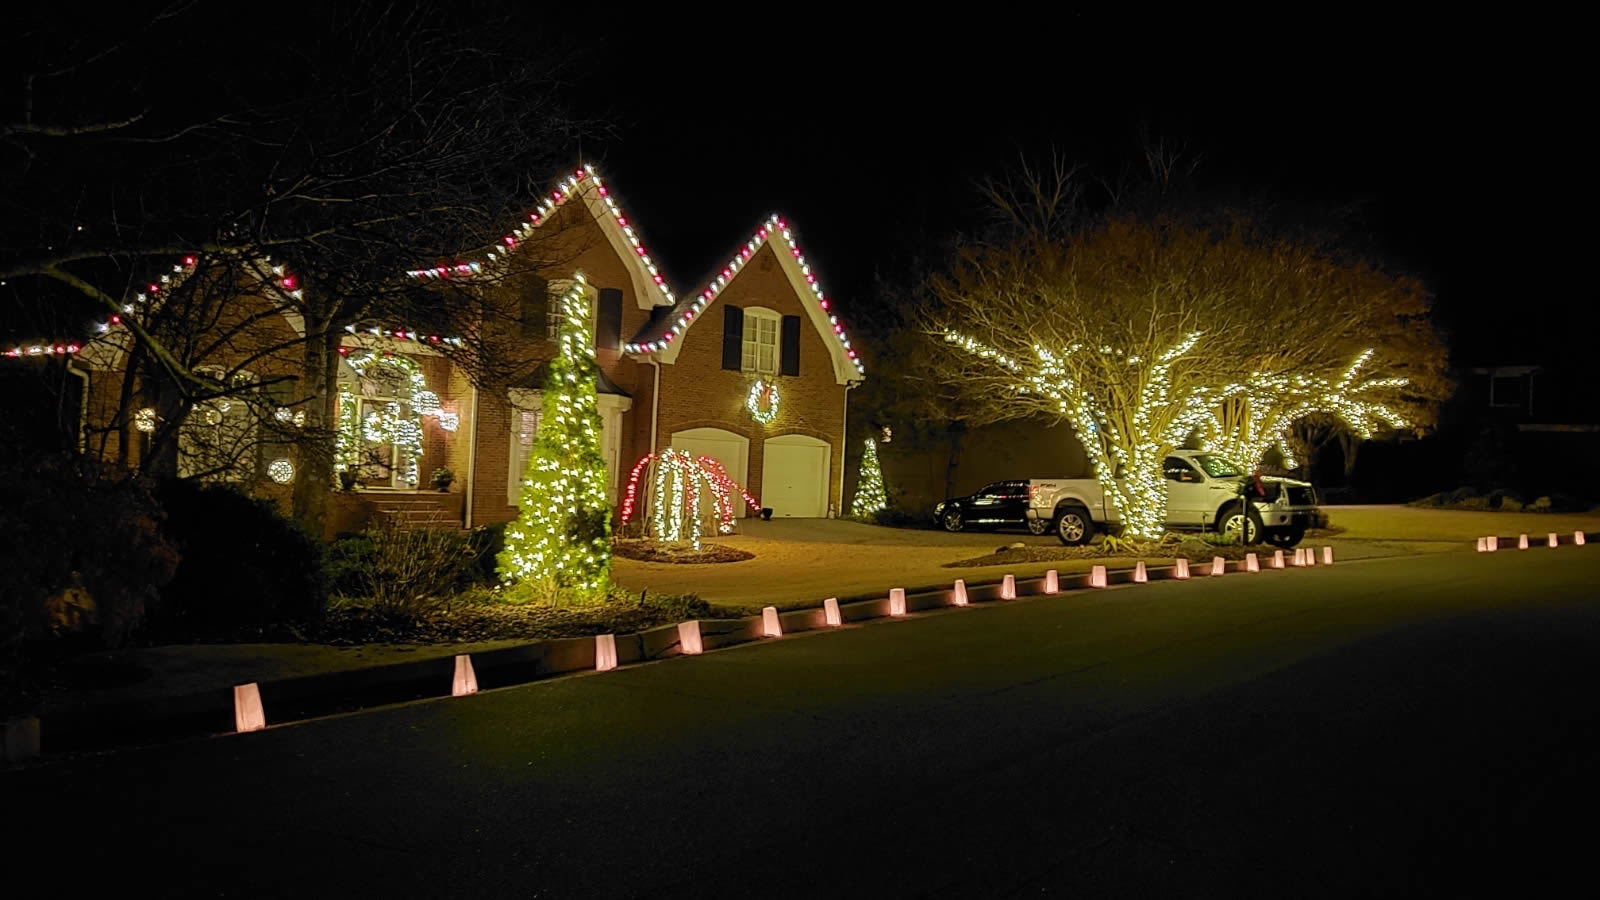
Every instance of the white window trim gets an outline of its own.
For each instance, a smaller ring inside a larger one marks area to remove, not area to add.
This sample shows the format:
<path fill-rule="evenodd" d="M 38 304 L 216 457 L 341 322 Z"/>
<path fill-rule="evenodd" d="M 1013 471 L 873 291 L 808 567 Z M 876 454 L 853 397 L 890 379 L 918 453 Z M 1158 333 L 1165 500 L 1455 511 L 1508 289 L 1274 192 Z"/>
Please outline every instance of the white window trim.
<path fill-rule="evenodd" d="M 743 311 L 743 333 L 741 337 L 741 371 L 774 376 L 782 371 L 782 315 L 775 310 L 763 307 L 746 307 Z M 752 326 L 761 321 L 769 321 L 773 323 L 772 363 L 770 370 L 762 368 L 759 363 L 759 351 L 761 344 L 753 336 L 755 332 Z M 756 348 L 753 355 L 755 362 L 747 367 L 744 362 L 744 352 L 747 345 L 752 345 Z"/>
<path fill-rule="evenodd" d="M 546 328 L 547 339 L 553 342 L 558 340 L 562 316 L 560 302 L 575 283 L 570 279 L 556 279 L 548 283 L 550 294 L 547 307 Z M 584 289 L 589 305 L 591 343 L 598 341 L 597 321 L 598 317 L 598 288 L 586 283 Z"/>
<path fill-rule="evenodd" d="M 509 444 L 508 449 L 507 498 L 508 506 L 519 507 L 521 497 L 522 468 L 526 466 L 526 458 L 519 460 L 520 446 L 520 419 L 524 410 L 542 414 L 542 392 L 523 389 L 511 389 L 508 394 L 508 430 Z M 533 440 L 538 441 L 536 432 Z"/>

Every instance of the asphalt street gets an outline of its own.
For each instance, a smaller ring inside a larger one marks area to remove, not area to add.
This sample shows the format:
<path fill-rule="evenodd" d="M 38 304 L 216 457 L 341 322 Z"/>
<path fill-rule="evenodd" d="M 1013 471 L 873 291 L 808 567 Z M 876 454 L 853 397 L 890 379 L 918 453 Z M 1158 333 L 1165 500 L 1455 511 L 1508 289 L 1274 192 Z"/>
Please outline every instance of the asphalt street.
<path fill-rule="evenodd" d="M 1365 896 L 1556 894 L 1576 874 L 1590 881 L 1600 802 L 1600 546 L 1483 554 L 1459 553 L 1124 587 L 924 614 L 584 676 L 272 729 L 0 772 L 10 878 L 46 878 L 53 896 L 105 890 L 164 896 L 678 897 Z"/>

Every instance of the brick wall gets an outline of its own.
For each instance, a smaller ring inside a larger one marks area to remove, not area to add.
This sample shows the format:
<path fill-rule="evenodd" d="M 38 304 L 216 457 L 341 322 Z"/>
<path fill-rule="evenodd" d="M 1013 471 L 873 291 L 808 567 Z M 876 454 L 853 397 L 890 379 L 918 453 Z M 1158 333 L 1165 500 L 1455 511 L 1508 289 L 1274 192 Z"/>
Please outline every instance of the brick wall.
<path fill-rule="evenodd" d="M 751 492 L 759 496 L 762 480 L 763 440 L 787 434 L 803 434 L 831 444 L 828 499 L 836 514 L 840 507 L 839 478 L 844 463 L 843 430 L 845 387 L 837 383 L 830 348 L 818 332 L 779 263 L 772 245 L 768 242 L 697 317 L 697 321 L 679 339 L 682 343 L 674 364 L 662 366 L 662 391 L 657 439 L 661 448 L 670 446 L 672 432 L 699 427 L 717 427 L 746 437 L 751 445 L 746 475 Z M 753 420 L 745 401 L 756 374 L 722 369 L 722 304 L 772 309 L 780 314 L 802 317 L 799 376 L 762 376 L 775 382 L 781 399 L 777 418 L 765 426 Z"/>

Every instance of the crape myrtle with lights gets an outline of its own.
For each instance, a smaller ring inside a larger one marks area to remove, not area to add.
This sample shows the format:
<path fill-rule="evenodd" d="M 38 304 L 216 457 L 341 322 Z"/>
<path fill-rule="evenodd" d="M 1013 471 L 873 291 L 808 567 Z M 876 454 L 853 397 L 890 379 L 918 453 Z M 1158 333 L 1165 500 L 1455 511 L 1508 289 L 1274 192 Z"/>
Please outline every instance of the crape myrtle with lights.
<path fill-rule="evenodd" d="M 1437 394 L 1444 354 L 1426 321 L 1427 297 L 1419 285 L 1307 238 L 1283 235 L 1238 211 L 1193 211 L 1115 202 L 1091 215 L 1083 211 L 1071 173 L 1060 169 L 991 186 L 991 195 L 1014 226 L 962 246 L 947 266 L 926 278 L 924 329 L 935 344 L 935 378 L 956 395 L 972 424 L 1041 415 L 1070 423 L 1087 454 L 1095 477 L 1119 511 L 1125 534 L 1159 538 L 1165 521 L 1166 489 L 1159 465 L 1169 452 L 1197 431 L 1214 448 L 1253 466 L 1296 420 L 1312 413 L 1332 413 L 1363 436 L 1376 427 L 1398 428 L 1424 421 Z"/>
<path fill-rule="evenodd" d="M 600 448 L 600 418 L 596 402 L 597 366 L 594 353 L 593 329 L 583 275 L 579 274 L 560 301 L 562 310 L 557 353 L 550 363 L 536 443 L 523 476 L 519 518 L 505 529 L 505 545 L 497 560 L 501 580 L 509 585 L 512 594 L 572 605 L 603 601 L 609 583 L 611 507 L 606 495 L 606 468 Z"/>

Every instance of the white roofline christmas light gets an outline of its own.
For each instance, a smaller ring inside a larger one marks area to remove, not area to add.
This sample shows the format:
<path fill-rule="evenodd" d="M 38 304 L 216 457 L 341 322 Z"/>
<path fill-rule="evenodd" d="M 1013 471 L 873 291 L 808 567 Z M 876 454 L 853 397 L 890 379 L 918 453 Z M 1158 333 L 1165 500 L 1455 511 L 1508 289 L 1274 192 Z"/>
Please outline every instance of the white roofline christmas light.
<path fill-rule="evenodd" d="M 676 299 L 632 224 L 592 166 L 586 163 L 562 181 L 521 225 L 501 238 L 499 244 L 487 250 L 487 261 L 472 261 L 407 271 L 412 278 L 441 279 L 468 277 L 482 273 L 486 266 L 503 265 L 522 242 L 529 238 L 535 230 L 550 220 L 553 213 L 591 186 L 607 209 L 609 217 L 596 217 L 597 221 L 610 223 L 630 247 L 660 296 L 655 305 L 672 305 Z"/>
<path fill-rule="evenodd" d="M 758 228 L 752 238 L 745 243 L 716 277 L 678 316 L 660 337 L 647 342 L 624 344 L 624 350 L 629 353 L 648 354 L 666 349 L 727 286 L 737 274 L 775 234 L 782 238 L 821 311 L 826 314 L 830 327 L 858 374 L 865 375 L 865 370 L 836 313 L 831 310 L 832 302 L 823 291 L 797 243 L 787 222 L 775 213 Z"/>

